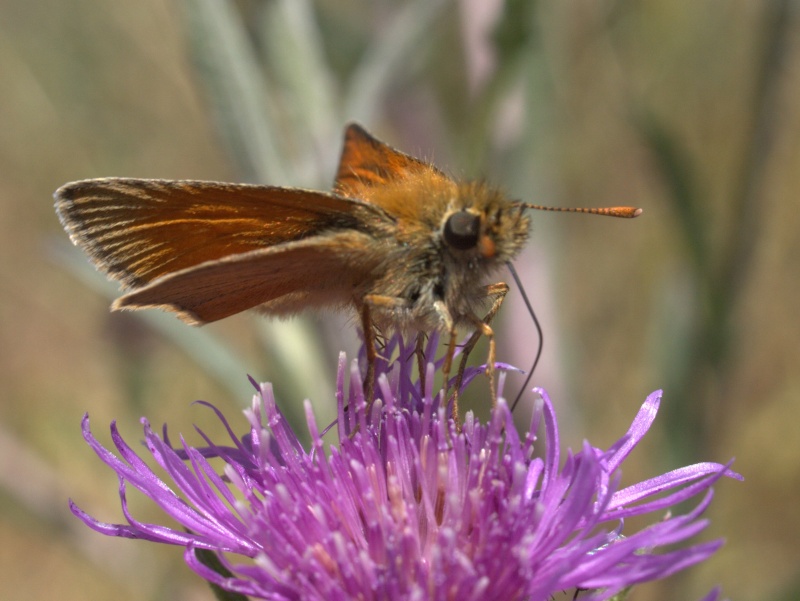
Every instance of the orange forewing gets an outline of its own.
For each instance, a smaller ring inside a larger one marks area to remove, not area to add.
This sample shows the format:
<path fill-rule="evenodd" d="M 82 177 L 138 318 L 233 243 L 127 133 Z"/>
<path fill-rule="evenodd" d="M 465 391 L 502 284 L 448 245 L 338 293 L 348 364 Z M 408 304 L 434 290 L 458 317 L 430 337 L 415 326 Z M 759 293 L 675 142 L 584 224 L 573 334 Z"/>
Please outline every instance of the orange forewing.
<path fill-rule="evenodd" d="M 344 196 L 361 199 L 371 202 L 378 200 L 373 193 L 376 188 L 382 188 L 389 184 L 401 182 L 408 179 L 428 176 L 437 179 L 441 178 L 449 180 L 444 174 L 433 166 L 401 152 L 385 144 L 373 137 L 357 124 L 350 124 L 346 130 L 342 153 L 334 187 L 334 191 Z"/>
<path fill-rule="evenodd" d="M 378 219 L 386 218 L 381 210 L 337 195 L 307 190 L 212 182 L 110 178 L 73 182 L 56 191 L 56 208 L 62 223 L 74 242 L 85 250 L 97 265 L 128 288 L 141 287 L 163 276 L 212 261 L 311 237 L 330 229 L 358 229 L 365 212 Z"/>

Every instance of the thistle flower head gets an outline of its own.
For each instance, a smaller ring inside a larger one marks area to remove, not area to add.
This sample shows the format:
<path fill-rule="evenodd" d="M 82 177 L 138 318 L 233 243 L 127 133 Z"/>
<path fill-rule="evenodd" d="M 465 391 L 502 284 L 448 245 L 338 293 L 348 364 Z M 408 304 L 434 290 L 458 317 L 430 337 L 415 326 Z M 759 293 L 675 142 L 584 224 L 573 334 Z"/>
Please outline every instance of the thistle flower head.
<path fill-rule="evenodd" d="M 326 447 L 308 401 L 304 406 L 312 444 L 305 449 L 278 409 L 270 384 L 261 384 L 246 415 L 250 432 L 238 439 L 225 417 L 212 407 L 231 437 L 227 445 L 206 439 L 206 447 L 192 447 L 184 440 L 174 449 L 165 430 L 159 437 L 143 419 L 145 445 L 153 460 L 167 472 L 170 482 L 160 479 L 111 425 L 111 434 L 118 456 L 102 446 L 90 431 L 88 416 L 83 421 L 84 437 L 100 458 L 118 474 L 125 525 L 98 522 L 71 502 L 72 511 L 89 526 L 105 534 L 184 546 L 186 562 L 201 576 L 227 590 L 260 599 L 281 600 L 417 599 L 422 600 L 546 600 L 559 590 L 586 589 L 582 599 L 606 600 L 635 584 L 662 578 L 708 558 L 722 542 L 686 543 L 707 525 L 700 517 L 712 498 L 711 485 L 722 476 L 740 477 L 716 462 L 695 464 L 622 488 L 618 469 L 653 423 L 662 393 L 648 395 L 627 433 L 607 450 L 586 443 L 562 457 L 554 408 L 544 390 L 536 390 L 538 398 L 529 429 L 520 437 L 504 400 L 498 401 L 485 425 L 469 414 L 458 428 L 431 390 L 436 364 L 429 364 L 425 391 L 412 380 L 413 347 L 394 337 L 383 354 L 400 358 L 377 363 L 376 402 L 369 408 L 363 396 L 360 370 L 340 356 L 337 382 L 338 442 Z M 129 513 L 125 494 L 129 486 L 142 491 L 183 527 L 178 529 L 139 522 Z M 197 560 L 197 548 L 218 552 L 226 570 L 225 576 Z M 651 526 L 634 532 L 624 531 L 626 517 L 656 514 Z M 668 508 L 699 495 L 700 499 L 688 514 L 671 516 Z M 222 475 L 210 462 L 222 460 Z M 467 372 L 465 386 L 480 370 Z M 536 438 L 541 425 L 545 439 Z"/>

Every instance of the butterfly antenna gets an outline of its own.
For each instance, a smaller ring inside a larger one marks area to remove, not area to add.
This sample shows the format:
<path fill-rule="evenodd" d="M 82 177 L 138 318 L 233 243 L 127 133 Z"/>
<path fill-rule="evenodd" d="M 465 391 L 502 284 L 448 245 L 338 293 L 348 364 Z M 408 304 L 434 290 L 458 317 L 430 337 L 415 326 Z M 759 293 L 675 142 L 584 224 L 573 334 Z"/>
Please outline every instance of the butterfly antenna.
<path fill-rule="evenodd" d="M 519 205 L 527 209 L 555 212 L 579 213 L 624 218 L 635 218 L 642 214 L 642 208 L 626 206 L 588 208 L 572 207 L 554 207 L 520 202 Z M 538 349 L 532 367 L 528 372 L 524 382 L 511 406 L 512 413 L 529 383 L 541 357 L 543 349 L 543 331 L 533 308 L 517 273 L 512 264 L 508 261 L 507 266 L 522 296 L 524 302 L 531 316 L 537 331 L 539 342 Z"/>
<path fill-rule="evenodd" d="M 625 218 L 635 218 L 642 214 L 642 209 L 628 206 L 590 208 L 570 207 L 556 207 L 539 205 L 527 203 L 518 203 L 523 207 L 529 209 L 554 212 L 560 212 L 581 213 L 607 216 Z"/>
<path fill-rule="evenodd" d="M 539 343 L 537 352 L 533 363 L 527 374 L 526 378 L 511 406 L 511 411 L 513 412 L 521 398 L 527 387 L 537 366 L 543 351 L 543 331 L 533 308 L 517 273 L 512 264 L 508 261 L 507 266 L 522 296 L 524 302 L 534 322 L 538 335 Z"/>

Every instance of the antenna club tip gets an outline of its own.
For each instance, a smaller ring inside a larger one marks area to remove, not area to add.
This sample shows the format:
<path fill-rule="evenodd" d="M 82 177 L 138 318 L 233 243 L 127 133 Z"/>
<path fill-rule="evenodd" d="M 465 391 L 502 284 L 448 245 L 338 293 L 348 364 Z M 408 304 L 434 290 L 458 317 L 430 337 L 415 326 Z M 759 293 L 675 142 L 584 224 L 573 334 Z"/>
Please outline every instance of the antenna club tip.
<path fill-rule="evenodd" d="M 613 207 L 608 210 L 608 214 L 612 216 L 626 218 L 633 218 L 637 217 L 643 213 L 643 209 L 635 207 L 625 206 L 620 206 L 616 207 Z"/>

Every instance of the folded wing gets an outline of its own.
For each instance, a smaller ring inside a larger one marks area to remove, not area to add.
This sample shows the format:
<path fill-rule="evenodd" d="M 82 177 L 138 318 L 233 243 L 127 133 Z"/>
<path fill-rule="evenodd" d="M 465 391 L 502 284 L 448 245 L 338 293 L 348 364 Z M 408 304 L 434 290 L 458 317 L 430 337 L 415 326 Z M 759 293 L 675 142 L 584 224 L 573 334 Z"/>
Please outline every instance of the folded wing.
<path fill-rule="evenodd" d="M 113 305 L 114 309 L 158 308 L 174 312 L 185 322 L 195 325 L 212 322 L 245 310 L 257 307 L 265 313 L 275 315 L 289 314 L 310 308 L 351 304 L 379 267 L 376 254 L 369 252 L 370 236 L 354 231 L 345 231 L 234 255 L 166 275 L 118 299 Z"/>
<path fill-rule="evenodd" d="M 312 237 L 324 232 L 340 230 L 362 231 L 370 220 L 383 220 L 381 209 L 332 194 L 307 190 L 212 182 L 106 178 L 69 183 L 55 192 L 56 211 L 74 243 L 84 249 L 98 267 L 129 288 L 141 287 L 165 275 L 218 259 Z"/>

